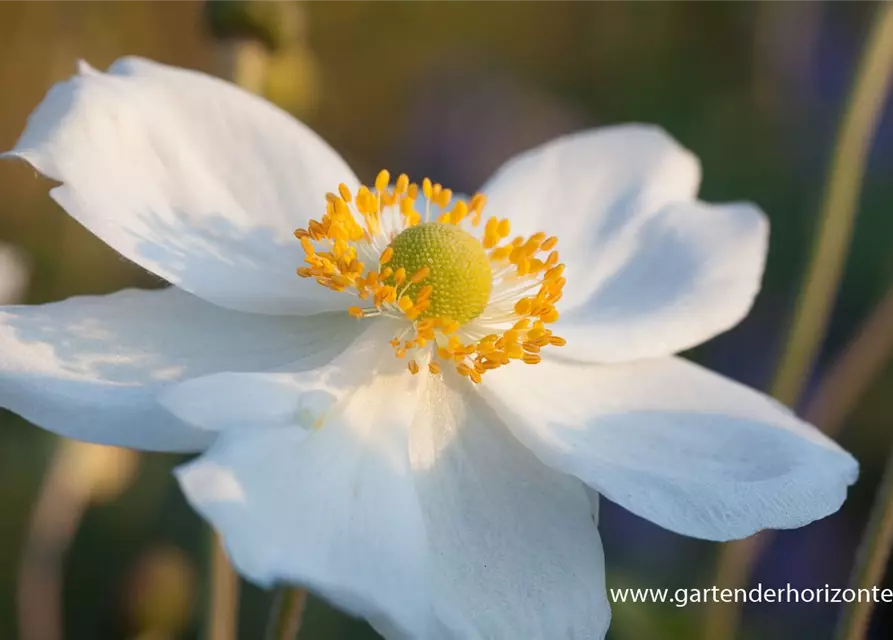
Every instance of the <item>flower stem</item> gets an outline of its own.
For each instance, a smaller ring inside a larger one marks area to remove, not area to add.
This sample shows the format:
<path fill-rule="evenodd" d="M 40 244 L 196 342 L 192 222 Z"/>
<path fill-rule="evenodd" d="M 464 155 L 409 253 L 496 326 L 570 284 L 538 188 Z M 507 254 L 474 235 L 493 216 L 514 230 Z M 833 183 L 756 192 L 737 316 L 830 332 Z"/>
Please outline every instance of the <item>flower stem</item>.
<path fill-rule="evenodd" d="M 219 535 L 215 532 L 210 535 L 211 561 L 209 582 L 210 594 L 210 601 L 208 609 L 206 636 L 207 640 L 235 640 L 237 636 L 239 595 L 239 581 L 228 560 Z"/>
<path fill-rule="evenodd" d="M 814 391 L 810 393 L 811 399 L 804 412 L 806 420 L 819 426 L 825 434 L 834 437 L 841 429 L 846 419 L 870 385 L 883 371 L 885 366 L 893 357 L 893 285 L 833 363 L 828 368 Z"/>
<path fill-rule="evenodd" d="M 871 589 L 882 582 L 893 544 L 893 450 L 891 449 L 881 485 L 878 490 L 869 524 L 863 537 L 850 583 L 853 589 Z M 854 602 L 845 604 L 835 637 L 838 640 L 863 640 L 866 636 L 874 605 L 870 598 L 856 598 Z"/>
<path fill-rule="evenodd" d="M 872 32 L 869 37 L 838 135 L 819 218 L 819 229 L 813 248 L 803 290 L 800 294 L 788 338 L 772 388 L 772 395 L 786 404 L 793 406 L 799 398 L 824 338 L 848 251 L 869 151 L 893 78 L 893 5 L 884 1 L 878 10 Z"/>
<path fill-rule="evenodd" d="M 307 596 L 306 590 L 298 587 L 281 587 L 278 592 L 272 608 L 266 636 L 266 640 L 293 640 L 297 637 L 301 627 Z"/>
<path fill-rule="evenodd" d="M 17 602 L 19 617 L 19 639 L 24 640 L 57 640 L 63 637 L 62 591 L 66 556 L 79 529 L 84 515 L 91 505 L 112 501 L 131 484 L 139 464 L 138 452 L 60 438 L 44 477 L 40 492 L 32 512 L 24 547 L 18 580 Z"/>
<path fill-rule="evenodd" d="M 771 392 L 774 397 L 787 405 L 796 406 L 824 338 L 846 259 L 870 146 L 893 78 L 893 3 L 884 2 L 879 8 L 859 68 L 841 124 L 828 175 L 827 188 L 823 198 L 818 230 L 804 282 Z M 761 550 L 765 547 L 766 533 L 725 545 L 720 553 L 714 584 L 724 588 L 740 588 L 746 584 Z M 723 640 L 733 638 L 740 621 L 740 605 L 714 604 L 708 609 L 703 636 L 707 640 Z"/>

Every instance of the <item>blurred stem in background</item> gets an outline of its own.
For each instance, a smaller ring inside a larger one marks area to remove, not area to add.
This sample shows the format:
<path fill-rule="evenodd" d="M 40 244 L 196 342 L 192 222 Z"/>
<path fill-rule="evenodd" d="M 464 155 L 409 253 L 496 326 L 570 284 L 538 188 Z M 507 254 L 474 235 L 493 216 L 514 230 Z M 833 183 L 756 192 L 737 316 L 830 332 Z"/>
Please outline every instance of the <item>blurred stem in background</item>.
<path fill-rule="evenodd" d="M 303 7 L 297 0 L 274 2 L 254 0 L 208 0 L 203 7 L 206 23 L 216 42 L 219 75 L 254 93 L 265 97 L 288 111 L 302 113 L 315 106 L 316 88 L 315 64 L 306 43 L 306 19 Z M 208 640 L 236 640 L 238 624 L 239 583 L 226 556 L 219 538 L 215 533 L 211 541 L 212 551 L 211 574 L 209 578 L 210 596 L 206 632 Z M 277 595 L 270 618 L 268 634 L 276 640 L 296 637 L 300 628 L 307 594 L 301 589 L 283 588 Z"/>
<path fill-rule="evenodd" d="M 862 541 L 850 584 L 853 589 L 870 589 L 880 585 L 883 579 L 893 544 L 893 449 L 891 449 L 882 481 L 875 500 L 870 521 Z M 862 640 L 866 638 L 875 603 L 868 599 L 863 602 L 860 597 L 853 602 L 845 604 L 836 635 L 837 640 Z"/>
<path fill-rule="evenodd" d="M 218 533 L 212 533 L 210 543 L 210 594 L 208 608 L 207 627 L 205 631 L 205 637 L 209 640 L 236 640 L 238 627 L 239 591 L 239 578 L 232 568 Z"/>
<path fill-rule="evenodd" d="M 60 640 L 64 637 L 62 613 L 62 586 L 64 561 L 85 512 L 93 504 L 112 501 L 131 484 L 139 465 L 139 454 L 134 451 L 62 439 L 56 449 L 43 481 L 31 518 L 20 567 L 17 597 L 20 640 Z"/>
<path fill-rule="evenodd" d="M 834 437 L 839 433 L 847 417 L 855 408 L 858 402 L 884 368 L 893 358 L 893 286 L 882 299 L 820 380 L 805 411 L 806 419 L 818 425 L 828 435 Z"/>
<path fill-rule="evenodd" d="M 893 357 L 893 286 L 887 293 L 819 386 L 807 414 L 822 415 L 827 422 L 826 432 L 832 435 L 838 431 L 846 416 L 856 404 L 862 393 Z M 893 544 L 893 450 L 891 450 L 881 485 L 878 490 L 870 521 L 863 538 L 850 584 L 853 589 L 870 589 L 882 582 Z M 844 606 L 837 632 L 837 640 L 859 640 L 866 637 L 875 603 L 858 600 Z"/>
<path fill-rule="evenodd" d="M 869 151 L 889 90 L 893 68 L 893 3 L 883 2 L 879 8 L 859 68 L 841 124 L 829 171 L 816 237 L 802 291 L 798 299 L 793 321 L 771 391 L 772 395 L 789 406 L 797 405 L 823 342 L 845 263 Z M 767 532 L 724 545 L 719 557 L 714 584 L 722 588 L 740 588 L 746 586 L 755 563 L 768 538 Z M 703 635 L 704 640 L 723 640 L 733 638 L 740 621 L 740 604 L 712 604 L 708 610 Z M 889 543 L 879 536 L 874 544 Z M 832 393 L 822 384 L 824 393 Z"/>
<path fill-rule="evenodd" d="M 282 587 L 278 591 L 270 617 L 265 640 L 294 640 L 298 636 L 301 626 L 307 598 L 307 593 L 305 589 L 294 587 Z"/>
<path fill-rule="evenodd" d="M 893 7 L 885 1 L 878 12 L 873 31 L 869 39 L 842 123 L 828 176 L 827 185 L 819 218 L 819 227 L 803 289 L 798 299 L 793 322 L 772 388 L 772 394 L 783 403 L 794 406 L 800 398 L 823 342 L 846 259 L 869 151 L 888 93 L 893 70 Z"/>

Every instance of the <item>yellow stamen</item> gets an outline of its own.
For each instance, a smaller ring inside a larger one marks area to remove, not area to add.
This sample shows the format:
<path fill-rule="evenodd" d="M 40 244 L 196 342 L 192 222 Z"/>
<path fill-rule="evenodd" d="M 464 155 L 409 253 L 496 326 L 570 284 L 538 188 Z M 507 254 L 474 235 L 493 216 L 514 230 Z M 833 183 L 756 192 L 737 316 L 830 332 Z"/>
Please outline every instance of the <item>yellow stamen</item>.
<path fill-rule="evenodd" d="M 426 178 L 419 184 L 411 182 L 406 174 L 400 174 L 392 186 L 388 170 L 377 173 L 372 189 L 363 185 L 354 191 L 340 183 L 334 193 L 326 193 L 322 217 L 293 232 L 304 252 L 304 265 L 295 268 L 299 277 L 311 279 L 330 289 L 353 294 L 366 305 L 349 306 L 347 312 L 357 319 L 381 315 L 404 319 L 410 327 L 390 342 L 396 357 L 408 359 L 407 370 L 416 375 L 425 363 L 432 376 L 442 373 L 444 362 L 474 383 L 480 383 L 484 374 L 518 360 L 531 365 L 541 361 L 544 348 L 566 346 L 566 341 L 547 328 L 559 319 L 558 307 L 566 280 L 556 247 L 559 239 L 542 232 L 512 238 L 509 219 L 489 217 L 476 238 L 460 228 L 481 225 L 487 196 L 475 193 L 468 202 L 453 199 L 453 191 Z M 423 217 L 433 204 L 442 212 L 437 222 L 423 223 Z M 477 247 L 470 253 L 456 253 L 457 240 Z M 424 226 L 432 232 L 403 235 L 408 229 Z M 397 237 L 414 238 L 409 244 L 396 242 Z M 485 274 L 482 285 L 476 283 L 474 274 Z M 446 268 L 459 270 L 446 278 Z"/>
<path fill-rule="evenodd" d="M 380 193 L 384 192 L 388 185 L 390 180 L 390 173 L 386 170 L 381 170 L 377 176 L 375 182 L 375 186 L 376 190 Z"/>
<path fill-rule="evenodd" d="M 428 277 L 430 273 L 430 268 L 426 266 L 420 269 L 414 273 L 410 279 L 410 283 L 416 284 L 420 283 Z"/>

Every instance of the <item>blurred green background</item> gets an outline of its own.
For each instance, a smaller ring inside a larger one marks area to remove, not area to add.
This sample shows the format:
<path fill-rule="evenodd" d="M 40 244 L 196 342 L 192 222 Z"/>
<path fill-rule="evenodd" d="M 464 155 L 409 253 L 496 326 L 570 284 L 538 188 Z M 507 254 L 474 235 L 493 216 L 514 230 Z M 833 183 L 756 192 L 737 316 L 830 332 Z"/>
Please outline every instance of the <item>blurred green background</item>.
<path fill-rule="evenodd" d="M 810 245 L 836 126 L 875 7 L 869 2 L 575 2 L 308 2 L 294 5 L 269 28 L 226 29 L 227 35 L 260 36 L 257 54 L 269 65 L 257 88 L 318 130 L 369 181 L 381 167 L 419 177 L 429 175 L 461 192 L 473 190 L 509 155 L 573 129 L 623 121 L 648 121 L 662 125 L 702 159 L 704 200 L 747 199 L 759 203 L 771 218 L 773 231 L 766 281 L 754 311 L 743 324 L 690 355 L 739 380 L 765 389 L 786 329 Z M 207 531 L 184 503 L 169 472 L 181 457 L 103 452 L 91 468 L 90 502 L 61 565 L 65 638 L 90 639 L 201 637 L 209 556 Z M 102 69 L 124 53 L 227 75 L 233 39 L 214 37 L 202 2 L 1 2 L 0 7 L 0 148 L 12 148 L 29 114 L 52 84 L 72 74 L 79 57 Z M 33 269 L 25 302 L 36 303 L 133 286 L 160 287 L 159 281 L 123 259 L 66 216 L 47 196 L 47 184 L 22 163 L 0 163 L 0 240 L 25 249 Z M 778 535 L 762 558 L 753 579 L 767 586 L 844 586 L 892 438 L 893 367 L 888 367 L 847 422 L 841 440 L 863 464 L 862 475 L 841 513 L 806 528 Z M 852 252 L 817 373 L 836 355 L 893 281 L 893 180 L 893 120 L 887 110 L 873 147 Z M 59 460 L 58 439 L 0 410 L 0 638 L 16 638 L 16 587 L 31 515 L 48 467 Z M 605 503 L 601 512 L 610 586 L 677 587 L 710 586 L 717 545 L 677 537 Z M 746 607 L 744 638 L 830 638 L 837 607 L 819 604 L 753 605 Z M 613 639 L 693 638 L 706 607 L 631 604 L 614 606 Z M 373 631 L 311 600 L 301 638 L 375 638 Z M 269 604 L 270 594 L 243 584 L 239 638 L 258 638 Z M 871 637 L 893 637 L 890 605 L 880 605 Z M 54 608 L 49 597 L 30 613 L 43 617 Z M 48 507 L 49 520 L 66 527 L 65 514 Z"/>

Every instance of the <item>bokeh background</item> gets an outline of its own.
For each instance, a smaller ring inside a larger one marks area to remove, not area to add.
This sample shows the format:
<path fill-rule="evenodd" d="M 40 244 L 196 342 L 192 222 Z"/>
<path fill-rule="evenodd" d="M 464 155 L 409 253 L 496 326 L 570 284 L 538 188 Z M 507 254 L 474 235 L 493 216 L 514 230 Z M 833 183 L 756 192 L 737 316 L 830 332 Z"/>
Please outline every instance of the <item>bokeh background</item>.
<path fill-rule="evenodd" d="M 212 22 L 204 2 L 0 2 L 0 148 L 12 148 L 29 114 L 53 83 L 71 74 L 79 57 L 102 69 L 124 53 L 215 73 L 232 75 L 233 36 L 249 37 L 247 81 L 315 128 L 369 181 L 381 167 L 415 176 L 429 175 L 461 192 L 473 190 L 509 155 L 573 129 L 627 121 L 658 122 L 699 156 L 704 165 L 703 199 L 719 201 L 746 199 L 759 203 L 771 218 L 773 233 L 765 283 L 752 315 L 738 327 L 689 355 L 736 379 L 765 389 L 776 363 L 813 237 L 835 131 L 876 6 L 867 2 L 304 2 L 264 25 L 265 15 L 240 23 L 218 13 Z M 61 577 L 61 621 L 66 639 L 201 638 L 210 558 L 209 532 L 185 504 L 169 472 L 181 456 L 78 449 L 0 409 L 0 638 L 17 638 L 17 591 L 28 591 L 31 617 L 53 622 L 53 579 Z M 0 241 L 21 247 L 31 270 L 24 302 L 41 303 L 81 294 L 107 293 L 127 286 L 156 287 L 163 283 L 118 256 L 63 213 L 47 196 L 48 184 L 22 163 L 1 163 L 0 168 Z M 893 367 L 887 367 L 846 421 L 840 439 L 862 463 L 862 475 L 841 512 L 811 526 L 777 535 L 761 558 L 752 581 L 769 586 L 844 587 L 892 439 Z M 887 108 L 870 157 L 852 251 L 815 377 L 819 377 L 893 282 L 893 116 Z M 610 587 L 689 587 L 711 585 L 718 545 L 678 537 L 603 502 L 602 523 Z M 742 639 L 830 638 L 837 610 L 833 604 L 747 605 Z M 707 608 L 703 606 L 615 604 L 613 640 L 695 638 Z M 301 638 L 376 638 L 369 628 L 311 600 Z M 258 638 L 270 603 L 270 594 L 243 583 L 239 638 Z M 893 638 L 891 605 L 879 605 L 871 637 Z M 64 486 L 62 506 L 40 497 L 61 475 L 78 481 Z M 20 572 L 26 557 L 32 565 L 21 587 Z M 29 540 L 29 529 L 51 540 Z"/>

